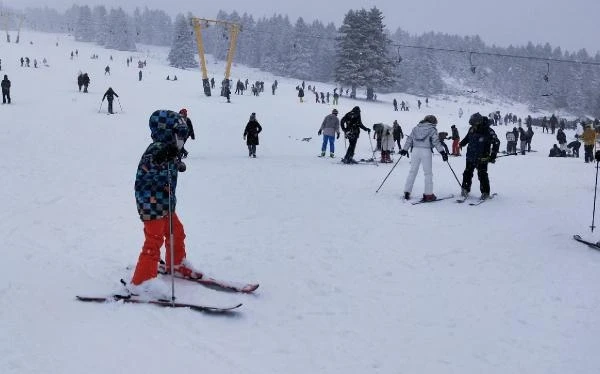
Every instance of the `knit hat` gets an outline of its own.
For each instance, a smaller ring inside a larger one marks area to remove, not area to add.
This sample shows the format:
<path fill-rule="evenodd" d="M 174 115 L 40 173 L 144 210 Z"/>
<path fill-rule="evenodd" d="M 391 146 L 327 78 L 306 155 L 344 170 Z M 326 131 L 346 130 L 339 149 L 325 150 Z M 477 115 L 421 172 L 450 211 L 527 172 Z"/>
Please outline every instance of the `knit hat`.
<path fill-rule="evenodd" d="M 252 112 L 254 113 L 251 113 L 250 118 L 251 122 L 252 121 L 256 120 L 256 113 Z"/>
<path fill-rule="evenodd" d="M 431 124 L 436 125 L 438 123 L 437 118 L 433 115 L 428 115 L 424 117 L 423 122 L 427 122 Z"/>
<path fill-rule="evenodd" d="M 338 110 L 334 108 L 332 111 L 332 114 L 338 114 Z"/>

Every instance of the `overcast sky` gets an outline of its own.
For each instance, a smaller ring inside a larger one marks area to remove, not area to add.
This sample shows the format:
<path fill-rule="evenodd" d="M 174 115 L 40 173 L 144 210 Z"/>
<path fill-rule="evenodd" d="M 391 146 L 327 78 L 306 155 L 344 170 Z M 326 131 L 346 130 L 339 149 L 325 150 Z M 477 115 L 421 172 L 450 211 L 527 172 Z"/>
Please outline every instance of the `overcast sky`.
<path fill-rule="evenodd" d="M 319 19 L 324 22 L 334 22 L 338 27 L 348 9 L 370 8 L 376 5 L 385 15 L 384 23 L 392 32 L 400 27 L 412 34 L 434 31 L 462 35 L 472 35 L 479 34 L 486 43 L 492 43 L 500 46 L 523 45 L 530 41 L 536 44 L 548 42 L 554 47 L 560 46 L 571 51 L 586 48 L 591 55 L 600 50 L 600 26 L 597 21 L 600 10 L 600 0 L 441 0 L 377 0 L 224 0 L 220 1 L 180 0 L 106 0 L 102 1 L 88 0 L 54 0 L 50 1 L 34 0 L 4 0 L 3 4 L 17 8 L 46 5 L 63 10 L 75 3 L 94 5 L 103 4 L 108 7 L 122 7 L 129 12 L 137 5 L 141 7 L 147 6 L 152 9 L 161 9 L 171 14 L 190 11 L 197 17 L 214 18 L 218 10 L 246 12 L 257 18 L 277 13 L 289 15 L 293 23 L 300 16 L 309 21 Z"/>

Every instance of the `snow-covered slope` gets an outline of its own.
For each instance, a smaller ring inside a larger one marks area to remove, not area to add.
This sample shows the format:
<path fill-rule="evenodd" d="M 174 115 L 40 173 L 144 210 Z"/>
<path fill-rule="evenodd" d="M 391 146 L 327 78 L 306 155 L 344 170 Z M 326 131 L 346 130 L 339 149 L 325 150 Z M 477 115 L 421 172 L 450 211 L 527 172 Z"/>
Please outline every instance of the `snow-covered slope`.
<path fill-rule="evenodd" d="M 332 106 L 296 100 L 295 80 L 280 78 L 277 96 L 269 93 L 273 75 L 234 65 L 233 79 L 265 80 L 266 92 L 259 97 L 232 95 L 232 105 L 219 96 L 204 97 L 199 71 L 179 71 L 166 66 L 166 49 L 140 47 L 141 53 L 116 52 L 73 41 L 67 36 L 25 32 L 22 45 L 2 44 L 2 72 L 11 78 L 13 104 L 0 106 L 0 168 L 4 206 L 0 214 L 3 266 L 0 276 L 0 373 L 19 374 L 211 372 L 216 373 L 558 373 L 596 373 L 600 364 L 595 345 L 600 334 L 599 254 L 571 240 L 576 232 L 596 241 L 598 237 L 589 233 L 593 205 L 595 168 L 581 159 L 547 159 L 554 137 L 536 132 L 532 147 L 540 152 L 502 158 L 490 167 L 491 184 L 498 198 L 477 207 L 447 201 L 413 206 L 400 200 L 410 160 L 401 160 L 380 192 L 374 193 L 392 165 L 339 165 L 336 160 L 316 158 L 320 150 L 317 128 Z M 73 299 L 76 294 L 103 295 L 119 288 L 118 279 L 131 276 L 127 267 L 136 263 L 143 237 L 132 191 L 138 159 L 150 140 L 147 118 L 156 109 L 188 109 L 198 140 L 188 142 L 188 171 L 179 177 L 178 211 L 187 232 L 188 259 L 197 267 L 224 279 L 261 282 L 255 295 L 228 294 L 177 281 L 177 300 L 205 304 L 245 303 L 234 317 L 210 316 L 187 310 L 162 309 L 150 306 L 81 304 Z M 430 98 L 430 107 L 416 110 L 415 97 L 379 94 L 380 103 L 340 99 L 341 114 L 360 104 L 365 124 L 398 120 L 406 133 L 426 114 L 436 114 L 441 132 L 455 124 L 464 135 L 469 115 L 475 111 L 527 114 L 525 107 L 476 103 L 465 97 Z M 249 159 L 241 133 L 252 111 L 263 127 L 257 159 Z M 460 191 L 448 166 L 436 155 L 434 159 L 434 190 L 439 196 Z M 104 92 L 110 85 L 118 93 L 123 112 L 112 116 L 97 112 Z M 77 71 L 88 71 L 92 81 L 89 94 L 76 92 Z M 49 68 L 20 68 L 19 57 L 48 58 Z M 143 81 L 138 81 L 138 69 L 124 64 L 128 56 L 147 60 Z M 370 143 L 365 133 L 360 139 L 356 158 L 370 158 Z M 411 101 L 411 112 L 392 112 L 391 98 Z M 459 178 L 464 166 L 464 157 L 449 159 Z M 210 62 L 210 74 L 221 78 L 224 66 Z M 422 194 L 423 177 L 419 174 L 413 194 Z M 343 155 L 344 143 L 337 141 L 337 156 Z M 77 49 L 80 57 L 70 60 L 70 51 Z M 462 119 L 457 119 L 458 106 L 466 112 Z M 506 128 L 496 127 L 502 141 Z M 88 59 L 93 52 L 101 55 L 99 60 Z M 176 73 L 178 82 L 164 80 Z M 103 75 L 108 63 L 113 75 Z M 318 90 L 332 87 L 318 82 Z"/>

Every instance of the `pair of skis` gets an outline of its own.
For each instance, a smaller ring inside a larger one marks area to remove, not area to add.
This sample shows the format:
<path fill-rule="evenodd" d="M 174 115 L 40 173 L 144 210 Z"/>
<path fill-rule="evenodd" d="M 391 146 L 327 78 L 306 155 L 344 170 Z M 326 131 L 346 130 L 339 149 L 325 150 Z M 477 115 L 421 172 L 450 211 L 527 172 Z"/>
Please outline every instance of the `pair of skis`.
<path fill-rule="evenodd" d="M 581 243 L 586 244 L 589 248 L 593 249 L 598 250 L 600 251 L 600 242 L 596 242 L 596 243 L 585 240 L 579 235 L 575 235 L 574 234 L 573 239 Z"/>
<path fill-rule="evenodd" d="M 489 197 L 485 199 L 481 199 L 474 202 L 469 203 L 470 206 L 475 206 L 480 205 L 485 202 L 492 199 L 496 196 L 497 196 L 497 193 L 494 193 L 489 196 Z M 456 203 L 464 203 L 469 198 L 467 197 L 461 197 L 461 198 L 456 200 Z"/>
<path fill-rule="evenodd" d="M 229 313 L 242 306 L 242 303 L 228 306 L 210 306 L 184 303 L 174 302 L 167 300 L 146 300 L 137 298 L 133 295 L 123 295 L 115 294 L 107 297 L 76 296 L 77 300 L 85 302 L 94 302 L 98 303 L 115 302 L 142 304 L 148 304 L 165 307 L 178 308 L 187 308 L 191 310 L 215 314 L 224 313 Z M 175 275 L 175 278 L 193 282 L 215 290 L 221 291 L 243 293 L 252 293 L 259 287 L 259 283 L 249 283 L 245 284 L 241 283 L 220 280 L 210 277 L 191 278 Z M 159 265 L 159 274 L 166 274 L 166 270 L 164 264 Z"/>

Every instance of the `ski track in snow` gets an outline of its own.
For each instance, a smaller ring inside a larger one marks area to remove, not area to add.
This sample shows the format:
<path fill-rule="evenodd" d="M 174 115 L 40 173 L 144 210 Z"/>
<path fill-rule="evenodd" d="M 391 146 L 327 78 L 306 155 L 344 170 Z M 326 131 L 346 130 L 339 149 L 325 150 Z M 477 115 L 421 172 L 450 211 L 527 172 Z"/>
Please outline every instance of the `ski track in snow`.
<path fill-rule="evenodd" d="M 410 160 L 402 159 L 378 195 L 375 191 L 393 164 L 376 167 L 339 165 L 315 157 L 322 141 L 315 133 L 332 106 L 307 102 L 299 105 L 294 87 L 302 81 L 280 77 L 276 97 L 265 91 L 260 97 L 232 95 L 232 105 L 217 95 L 204 97 L 199 69 L 177 70 L 166 66 L 168 49 L 141 45 L 136 53 L 111 51 L 61 35 L 23 32 L 23 44 L 3 44 L 2 71 L 12 82 L 13 104 L 0 106 L 0 172 L 4 175 L 3 192 L 5 207 L 0 214 L 5 266 L 0 276 L 0 373 L 161 373 L 165 370 L 228 373 L 540 373 L 596 373 L 600 363 L 594 347 L 600 333 L 599 254 L 572 240 L 574 232 L 594 241 L 600 239 L 588 231 L 593 200 L 595 168 L 579 159 L 550 159 L 545 156 L 556 139 L 537 130 L 532 145 L 539 152 L 500 159 L 488 168 L 495 199 L 478 207 L 446 201 L 412 206 L 401 201 Z M 240 312 L 230 318 L 144 305 L 76 303 L 74 295 L 103 295 L 119 289 L 118 279 L 132 274 L 125 266 L 136 262 L 143 238 L 132 191 L 138 159 L 150 141 L 147 118 L 155 110 L 187 107 L 198 139 L 188 141 L 187 172 L 179 176 L 177 210 L 186 228 L 188 257 L 193 264 L 220 279 L 261 283 L 255 295 L 221 293 L 187 282 L 176 282 L 178 301 L 217 305 L 244 302 Z M 484 115 L 496 109 L 524 116 L 530 112 L 521 103 L 479 103 L 467 97 L 430 98 L 430 108 L 393 113 L 391 99 L 417 101 L 406 94 L 379 95 L 384 104 L 340 99 L 340 117 L 358 103 L 366 125 L 398 119 L 406 135 L 426 113 L 438 116 L 440 131 L 449 131 L 452 123 L 465 135 L 469 115 L 478 110 Z M 459 192 L 455 178 L 439 157 L 434 157 L 434 192 L 440 196 Z M 263 129 L 256 159 L 249 159 L 242 133 L 251 112 L 256 112 Z M 117 91 L 124 112 L 111 117 L 97 111 L 103 94 L 110 85 Z M 268 88 L 275 76 L 239 65 L 232 67 L 232 79 L 264 80 Z M 142 83 L 137 80 L 138 69 L 124 64 L 127 56 L 149 60 Z M 47 58 L 51 67 L 20 68 L 19 57 Z M 90 93 L 77 93 L 76 77 L 79 70 L 90 73 Z M 357 158 L 369 158 L 372 150 L 364 132 L 358 141 Z M 225 67 L 210 63 L 209 74 L 219 81 Z M 464 166 L 464 157 L 449 159 L 459 178 Z M 419 174 L 412 194 L 417 198 L 422 194 L 423 176 Z M 505 126 L 494 127 L 505 149 Z M 337 160 L 344 155 L 344 141 L 336 141 Z M 80 57 L 70 61 L 70 51 L 78 48 Z M 478 196 L 479 181 L 474 176 L 473 195 Z M 318 91 L 333 86 L 317 82 Z M 93 52 L 101 55 L 99 60 L 88 59 Z M 164 80 L 176 73 L 178 82 Z M 109 63 L 112 76 L 102 73 Z M 466 115 L 457 119 L 459 105 Z"/>

